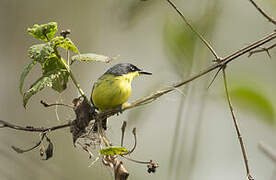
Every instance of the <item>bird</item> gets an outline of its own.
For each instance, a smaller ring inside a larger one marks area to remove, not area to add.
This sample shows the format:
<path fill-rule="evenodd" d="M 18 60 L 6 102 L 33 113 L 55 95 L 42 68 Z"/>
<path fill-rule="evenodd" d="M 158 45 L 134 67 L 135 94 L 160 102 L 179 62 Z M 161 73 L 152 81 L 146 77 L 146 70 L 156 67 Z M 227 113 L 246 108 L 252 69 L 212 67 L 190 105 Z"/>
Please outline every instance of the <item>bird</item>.
<path fill-rule="evenodd" d="M 101 76 L 98 79 L 94 84 L 92 90 L 91 97 L 90 99 L 94 108 L 101 112 L 118 107 L 122 108 L 123 105 L 127 102 L 131 95 L 132 87 L 131 89 L 131 84 L 134 78 L 141 75 L 152 75 L 152 73 L 144 71 L 140 69 L 134 65 L 129 63 L 119 63 L 110 68 Z M 102 128 L 107 131 L 107 118 L 102 120 Z M 94 126 L 94 131 L 97 131 L 97 126 Z"/>

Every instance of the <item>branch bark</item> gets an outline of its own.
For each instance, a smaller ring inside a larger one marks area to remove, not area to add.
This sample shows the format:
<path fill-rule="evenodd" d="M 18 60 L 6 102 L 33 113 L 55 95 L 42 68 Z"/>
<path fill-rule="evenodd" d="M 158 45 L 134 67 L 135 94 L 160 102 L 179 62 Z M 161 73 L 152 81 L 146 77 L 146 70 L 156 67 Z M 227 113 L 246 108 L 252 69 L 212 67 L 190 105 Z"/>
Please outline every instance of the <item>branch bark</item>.
<path fill-rule="evenodd" d="M 258 11 L 264 16 L 267 20 L 275 25 L 276 25 L 276 21 L 273 17 L 268 15 L 261 7 L 256 4 L 254 0 L 249 0 Z"/>
<path fill-rule="evenodd" d="M 240 131 L 238 124 L 233 108 L 230 98 L 229 92 L 228 89 L 227 80 L 226 78 L 225 67 L 222 68 L 224 83 L 225 89 L 228 105 L 230 109 L 231 114 L 233 119 L 234 124 L 237 135 L 240 145 L 242 152 L 245 165 L 247 174 L 247 178 L 250 180 L 253 180 L 253 178 L 250 173 L 246 151 L 242 137 Z"/>

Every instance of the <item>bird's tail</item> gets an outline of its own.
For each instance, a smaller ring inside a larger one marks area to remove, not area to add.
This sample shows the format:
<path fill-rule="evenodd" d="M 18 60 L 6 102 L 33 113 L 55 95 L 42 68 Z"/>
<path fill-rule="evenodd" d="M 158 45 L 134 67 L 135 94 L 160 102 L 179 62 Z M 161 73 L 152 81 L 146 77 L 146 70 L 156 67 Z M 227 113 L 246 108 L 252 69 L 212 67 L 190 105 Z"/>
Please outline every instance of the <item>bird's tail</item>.
<path fill-rule="evenodd" d="M 101 125 L 103 130 L 107 130 L 107 118 L 103 118 L 105 119 L 102 119 L 102 124 Z M 92 97 L 91 100 L 92 106 L 91 113 L 92 117 L 96 112 L 97 114 L 96 110 L 97 108 L 94 104 L 92 100 Z M 98 130 L 98 126 L 96 122 L 95 122 L 93 126 L 93 132 L 97 132 Z"/>

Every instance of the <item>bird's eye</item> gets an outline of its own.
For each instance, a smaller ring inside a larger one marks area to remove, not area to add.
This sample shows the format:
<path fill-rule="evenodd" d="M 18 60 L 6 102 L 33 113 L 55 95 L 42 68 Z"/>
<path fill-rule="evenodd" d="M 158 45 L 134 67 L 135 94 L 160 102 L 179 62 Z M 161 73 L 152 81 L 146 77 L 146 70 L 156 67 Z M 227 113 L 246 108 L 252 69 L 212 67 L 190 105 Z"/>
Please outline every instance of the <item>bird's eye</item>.
<path fill-rule="evenodd" d="M 131 71 L 135 71 L 135 68 L 131 66 L 131 68 L 130 66 Z"/>

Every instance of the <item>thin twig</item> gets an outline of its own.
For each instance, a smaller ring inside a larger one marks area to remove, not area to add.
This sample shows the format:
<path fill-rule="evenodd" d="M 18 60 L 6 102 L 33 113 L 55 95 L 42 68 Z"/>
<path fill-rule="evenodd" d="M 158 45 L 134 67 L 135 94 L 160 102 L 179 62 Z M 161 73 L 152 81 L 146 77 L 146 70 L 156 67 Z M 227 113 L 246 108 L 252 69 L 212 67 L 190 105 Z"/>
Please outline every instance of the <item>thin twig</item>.
<path fill-rule="evenodd" d="M 267 19 L 268 19 L 268 21 L 274 24 L 275 26 L 276 24 L 276 20 L 271 16 L 270 16 L 255 3 L 254 0 L 249 0 L 261 14 Z"/>
<path fill-rule="evenodd" d="M 225 66 L 222 70 L 223 74 L 224 84 L 227 100 L 233 120 L 236 131 L 241 148 L 243 156 L 246 169 L 247 177 L 249 180 L 253 180 L 253 178 L 250 173 L 248 162 L 248 161 L 245 148 L 241 134 L 239 128 L 238 123 L 236 117 L 234 113 L 233 107 L 231 102 L 229 93 L 227 83 L 226 75 L 225 70 Z"/>
<path fill-rule="evenodd" d="M 207 89 L 209 89 L 215 80 L 217 76 L 218 75 L 222 68 L 220 67 L 215 74 L 208 86 Z"/>
<path fill-rule="evenodd" d="M 123 144 L 124 139 L 124 136 L 127 123 L 128 122 L 124 121 L 121 128 L 122 133 L 121 140 L 121 147 L 123 147 L 124 142 Z"/>
<path fill-rule="evenodd" d="M 195 29 L 191 24 L 180 10 L 171 0 L 167 0 L 167 1 L 176 11 L 181 17 L 184 21 L 189 27 L 199 38 L 208 48 L 211 52 L 217 61 L 218 60 L 220 59 L 220 58 L 212 47 L 208 41 L 204 39 L 204 38 L 200 33 L 195 30 Z"/>
<path fill-rule="evenodd" d="M 276 47 L 276 43 L 268 47 L 260 47 L 260 49 L 254 50 L 249 52 L 249 53 L 248 57 L 252 56 L 254 54 L 262 52 L 266 52 L 269 57 L 271 58 L 271 54 L 270 56 L 269 50 L 275 47 Z"/>
<path fill-rule="evenodd" d="M 62 106 L 72 108 L 74 108 L 74 106 L 61 103 L 55 103 L 49 104 L 46 102 L 42 100 L 39 102 L 45 107 L 58 106 Z"/>
<path fill-rule="evenodd" d="M 72 126 L 74 124 L 71 122 L 61 125 L 55 126 L 47 128 L 42 127 L 40 128 L 36 128 L 31 126 L 27 126 L 25 127 L 17 125 L 1 120 L 0 121 L 1 128 L 5 128 L 5 127 L 17 130 L 33 132 L 43 132 L 52 131 L 56 130 L 61 129 Z"/>
<path fill-rule="evenodd" d="M 130 154 L 133 152 L 134 152 L 135 148 L 136 150 L 137 142 L 136 129 L 137 128 L 133 128 L 133 131 L 132 131 L 134 138 L 134 145 L 132 149 L 127 153 Z"/>
<path fill-rule="evenodd" d="M 130 161 L 141 164 L 149 164 L 152 162 L 150 161 L 143 161 L 137 160 L 127 157 L 123 155 L 120 156 Z"/>
<path fill-rule="evenodd" d="M 28 152 L 36 148 L 41 144 L 43 140 L 46 135 L 45 131 L 44 133 L 42 133 L 40 140 L 33 146 L 30 148 L 24 150 L 20 148 L 13 146 L 11 146 L 13 150 L 17 152 L 18 153 L 23 153 Z"/>

